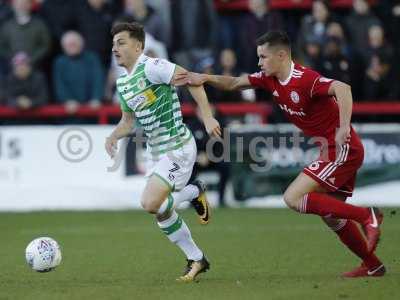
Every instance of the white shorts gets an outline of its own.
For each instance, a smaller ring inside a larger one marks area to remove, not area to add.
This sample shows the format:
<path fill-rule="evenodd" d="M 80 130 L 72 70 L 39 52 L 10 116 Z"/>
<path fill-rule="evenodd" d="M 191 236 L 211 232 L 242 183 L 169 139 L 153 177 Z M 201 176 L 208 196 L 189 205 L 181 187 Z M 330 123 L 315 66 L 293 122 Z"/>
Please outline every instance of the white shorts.
<path fill-rule="evenodd" d="M 195 140 L 193 136 L 180 148 L 166 153 L 159 156 L 157 161 L 149 155 L 146 164 L 146 178 L 155 175 L 159 177 L 173 190 L 178 191 L 184 188 L 187 184 L 191 176 L 193 168 L 197 155 L 197 149 Z"/>

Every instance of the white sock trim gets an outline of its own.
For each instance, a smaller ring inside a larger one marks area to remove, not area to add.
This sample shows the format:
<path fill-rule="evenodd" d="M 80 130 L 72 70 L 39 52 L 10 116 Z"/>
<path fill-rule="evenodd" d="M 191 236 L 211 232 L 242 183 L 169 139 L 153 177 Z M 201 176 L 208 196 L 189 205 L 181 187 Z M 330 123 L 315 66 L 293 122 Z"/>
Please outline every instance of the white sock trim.
<path fill-rule="evenodd" d="M 303 197 L 303 199 L 301 201 L 298 209 L 300 213 L 306 213 L 307 208 L 308 194 L 305 194 Z"/>

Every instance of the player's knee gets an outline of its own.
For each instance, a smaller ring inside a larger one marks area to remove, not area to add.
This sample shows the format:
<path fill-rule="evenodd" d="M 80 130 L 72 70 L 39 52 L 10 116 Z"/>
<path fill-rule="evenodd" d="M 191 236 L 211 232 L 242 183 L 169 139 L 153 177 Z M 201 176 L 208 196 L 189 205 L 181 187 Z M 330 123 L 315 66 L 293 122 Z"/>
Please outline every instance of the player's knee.
<path fill-rule="evenodd" d="M 146 211 L 151 214 L 157 214 L 159 209 L 158 205 L 155 205 L 157 204 L 151 201 L 147 201 L 149 200 L 142 198 L 141 201 L 141 205 L 145 211 Z"/>
<path fill-rule="evenodd" d="M 298 211 L 300 198 L 297 197 L 287 192 L 285 192 L 283 197 L 284 201 L 288 207 L 294 210 Z"/>

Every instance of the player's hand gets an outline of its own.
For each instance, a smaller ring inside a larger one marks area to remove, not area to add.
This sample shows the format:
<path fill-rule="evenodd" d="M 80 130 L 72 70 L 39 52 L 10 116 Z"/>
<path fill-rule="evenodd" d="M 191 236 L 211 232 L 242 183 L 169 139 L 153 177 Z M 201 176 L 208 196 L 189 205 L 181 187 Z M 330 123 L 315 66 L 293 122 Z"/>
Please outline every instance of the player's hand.
<path fill-rule="evenodd" d="M 219 123 L 215 118 L 211 117 L 208 117 L 204 119 L 204 123 L 207 133 L 211 136 L 217 137 L 221 137 L 221 128 Z"/>
<path fill-rule="evenodd" d="M 206 81 L 206 74 L 195 73 L 193 72 L 188 72 L 187 77 L 187 84 L 194 86 L 198 86 L 203 85 Z"/>
<path fill-rule="evenodd" d="M 351 135 L 350 134 L 350 128 L 349 126 L 347 127 L 341 127 L 337 130 L 335 140 L 336 144 L 340 146 L 342 145 L 350 142 Z"/>
<path fill-rule="evenodd" d="M 111 136 L 106 138 L 105 147 L 105 148 L 107 152 L 111 158 L 115 158 L 114 157 L 118 149 L 118 140 L 114 137 Z"/>
<path fill-rule="evenodd" d="M 187 85 L 187 79 L 188 81 L 187 75 L 188 77 L 188 71 L 184 70 L 179 70 L 175 72 L 173 77 L 171 81 L 171 84 L 175 86 L 182 86 Z"/>

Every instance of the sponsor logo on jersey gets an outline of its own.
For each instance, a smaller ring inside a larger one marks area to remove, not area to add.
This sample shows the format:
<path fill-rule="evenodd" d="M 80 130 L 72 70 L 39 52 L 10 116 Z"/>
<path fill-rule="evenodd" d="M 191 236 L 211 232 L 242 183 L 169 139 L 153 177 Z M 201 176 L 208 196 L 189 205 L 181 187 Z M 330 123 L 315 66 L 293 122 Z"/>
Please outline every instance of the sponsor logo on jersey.
<path fill-rule="evenodd" d="M 146 103 L 147 105 L 150 104 L 154 103 L 157 98 L 153 91 L 150 89 L 147 90 L 143 93 L 146 97 Z"/>
<path fill-rule="evenodd" d="M 145 101 L 141 102 L 136 108 L 142 110 L 153 104 L 156 100 L 157 98 L 153 91 L 150 89 L 148 89 L 141 94 L 142 95 L 145 97 Z"/>
<path fill-rule="evenodd" d="M 303 117 L 307 115 L 302 111 L 295 111 L 288 107 L 287 106 L 286 104 L 282 105 L 283 104 L 279 104 L 279 107 L 283 110 L 290 114 L 290 115 L 294 115 Z"/>
<path fill-rule="evenodd" d="M 133 110 L 135 110 L 140 104 L 145 102 L 146 101 L 146 97 L 144 94 L 140 94 L 127 101 L 127 106 Z"/>
<path fill-rule="evenodd" d="M 295 103 L 297 104 L 298 102 L 299 104 L 300 98 L 299 94 L 295 91 L 291 91 L 290 96 L 291 100 Z"/>

